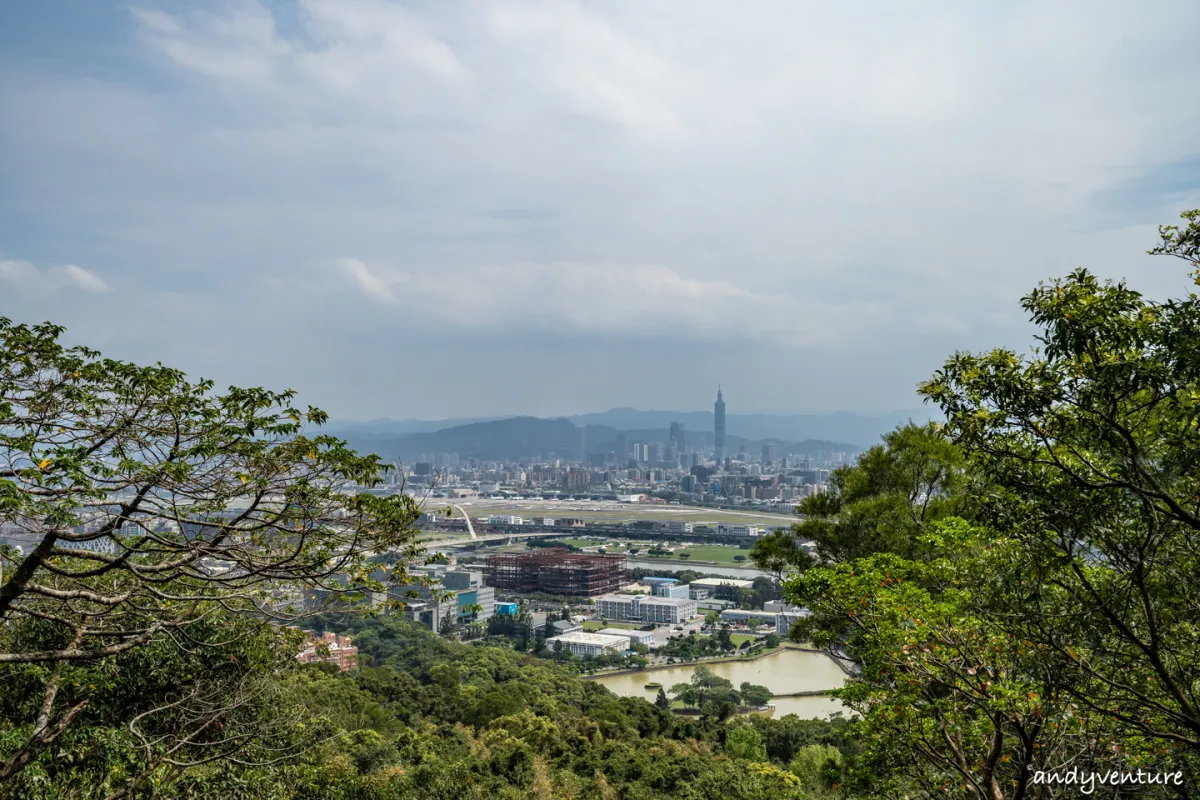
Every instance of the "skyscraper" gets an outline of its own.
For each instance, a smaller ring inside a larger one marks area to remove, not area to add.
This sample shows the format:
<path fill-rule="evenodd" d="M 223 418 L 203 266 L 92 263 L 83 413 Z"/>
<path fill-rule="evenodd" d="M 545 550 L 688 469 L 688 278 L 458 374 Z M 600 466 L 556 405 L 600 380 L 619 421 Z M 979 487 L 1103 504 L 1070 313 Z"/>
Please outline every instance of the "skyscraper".
<path fill-rule="evenodd" d="M 726 441 L 726 406 L 719 386 L 717 398 L 714 404 L 714 434 L 715 458 L 718 462 L 723 458 Z"/>
<path fill-rule="evenodd" d="M 678 422 L 673 422 L 670 424 L 669 437 L 669 443 L 673 443 L 681 454 L 686 452 L 685 433 L 685 429 L 683 424 Z"/>

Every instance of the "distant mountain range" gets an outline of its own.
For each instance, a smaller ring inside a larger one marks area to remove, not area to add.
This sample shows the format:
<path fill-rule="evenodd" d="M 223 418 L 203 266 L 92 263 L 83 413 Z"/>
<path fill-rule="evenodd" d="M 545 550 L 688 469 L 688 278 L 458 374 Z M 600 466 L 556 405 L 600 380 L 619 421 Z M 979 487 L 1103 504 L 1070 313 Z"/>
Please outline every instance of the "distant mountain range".
<path fill-rule="evenodd" d="M 461 456 L 496 460 L 550 455 L 574 461 L 583 453 L 615 452 L 619 434 L 628 442 L 666 442 L 671 421 L 684 424 L 689 448 L 713 445 L 713 416 L 711 412 L 642 411 L 626 407 L 601 413 L 554 419 L 527 417 L 441 420 L 437 421 L 380 419 L 367 422 L 333 422 L 321 432 L 341 436 L 357 451 L 376 454 L 385 459 L 411 461 L 423 454 L 457 453 Z M 764 444 L 775 444 L 777 455 L 808 454 L 831 450 L 857 452 L 876 442 L 882 434 L 908 421 L 925 422 L 934 416 L 928 410 L 895 412 L 877 417 L 850 414 L 806 415 L 728 414 L 726 452 L 734 454 L 743 446 L 756 455 Z"/>

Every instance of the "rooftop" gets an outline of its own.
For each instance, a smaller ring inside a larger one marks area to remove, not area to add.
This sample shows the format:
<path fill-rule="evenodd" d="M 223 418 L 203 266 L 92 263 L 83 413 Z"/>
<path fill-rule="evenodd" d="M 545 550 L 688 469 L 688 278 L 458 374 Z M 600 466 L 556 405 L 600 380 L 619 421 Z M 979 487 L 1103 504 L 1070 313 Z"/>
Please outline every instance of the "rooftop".
<path fill-rule="evenodd" d="M 684 605 L 695 604 L 696 601 L 686 598 L 674 598 L 651 596 L 640 598 L 640 605 L 667 605 L 679 607 Z"/>
<path fill-rule="evenodd" d="M 547 644 L 558 641 L 567 644 L 584 644 L 604 647 L 615 646 L 628 646 L 629 638 L 628 634 L 616 635 L 578 631 L 546 639 Z"/>
<path fill-rule="evenodd" d="M 720 586 L 730 586 L 742 588 L 754 585 L 752 581 L 721 577 L 709 577 L 707 578 L 699 578 L 692 581 L 690 585 L 707 586 L 711 587 Z"/>

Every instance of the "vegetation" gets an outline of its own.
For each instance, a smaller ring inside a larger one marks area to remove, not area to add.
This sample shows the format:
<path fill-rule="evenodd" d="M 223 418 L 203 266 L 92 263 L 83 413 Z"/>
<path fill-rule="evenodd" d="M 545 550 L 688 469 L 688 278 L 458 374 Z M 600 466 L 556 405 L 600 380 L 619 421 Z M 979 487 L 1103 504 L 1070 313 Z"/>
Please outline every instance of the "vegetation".
<path fill-rule="evenodd" d="M 854 466 L 836 473 L 837 494 L 805 503 L 807 519 L 786 536 L 755 549 L 755 561 L 793 572 L 784 594 L 815 612 L 796 632 L 860 663 L 862 676 L 835 694 L 862 716 L 853 729 L 863 748 L 847 787 L 878 796 L 997 798 L 1051 797 L 1050 787 L 1034 778 L 1041 771 L 1181 773 L 1183 785 L 1141 786 L 1140 796 L 1183 797 L 1200 781 L 1200 641 L 1197 637 L 1200 511 L 1200 447 L 1195 425 L 1200 412 L 1200 296 L 1152 303 L 1122 283 L 1105 283 L 1082 270 L 1030 292 L 1022 304 L 1041 330 L 1038 349 L 1026 357 L 1006 350 L 956 355 L 920 390 L 947 414 L 943 427 L 899 429 Z M 1200 212 L 1189 212 L 1184 227 L 1165 226 L 1156 252 L 1183 258 L 1200 286 Z M 797 546 L 799 535 L 816 542 L 820 567 Z"/>
<path fill-rule="evenodd" d="M 64 348 L 59 326 L 20 326 L 0 317 L 0 522 L 26 546 L 0 546 L 0 678 L 6 707 L 0 737 L 0 786 L 37 785 L 67 764 L 80 765 L 55 783 L 83 780 L 87 762 L 105 747 L 121 751 L 124 764 L 100 783 L 117 795 L 162 782 L 189 762 L 276 757 L 294 750 L 291 743 L 277 741 L 269 677 L 281 659 L 266 618 L 296 619 L 318 606 L 352 606 L 385 586 L 372 577 L 371 553 L 394 550 L 407 563 L 416 557 L 416 504 L 406 496 L 377 497 L 367 491 L 381 482 L 382 468 L 375 457 L 360 457 L 329 436 L 305 437 L 305 426 L 324 423 L 323 411 L 292 407 L 293 393 L 234 389 L 217 396 L 208 381 L 191 383 L 177 370 L 115 362 L 83 347 Z M 406 582 L 403 566 L 390 572 Z"/>

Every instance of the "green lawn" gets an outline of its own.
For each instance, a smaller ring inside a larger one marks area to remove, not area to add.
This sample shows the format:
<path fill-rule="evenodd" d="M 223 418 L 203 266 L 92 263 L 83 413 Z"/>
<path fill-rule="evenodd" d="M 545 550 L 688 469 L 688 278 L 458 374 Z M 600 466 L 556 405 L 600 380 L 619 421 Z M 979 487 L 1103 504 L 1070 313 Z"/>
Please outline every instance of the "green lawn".
<path fill-rule="evenodd" d="M 583 627 L 585 631 L 597 631 L 606 628 L 615 628 L 633 630 L 638 630 L 641 626 L 635 623 L 621 622 L 605 622 L 597 620 L 588 620 L 583 623 Z"/>
<path fill-rule="evenodd" d="M 683 550 L 678 549 L 666 556 L 659 557 L 649 556 L 651 558 L 659 558 L 676 561 L 680 560 L 683 554 L 688 554 L 691 561 L 702 561 L 713 562 L 735 566 L 754 566 L 749 561 L 749 550 L 743 550 L 733 546 L 699 544 Z M 747 560 L 740 562 L 734 560 L 737 555 L 745 556 Z M 639 558 L 648 555 L 644 550 L 638 554 Z"/>
<path fill-rule="evenodd" d="M 740 647 L 742 643 L 748 641 L 752 643 L 758 641 L 757 637 L 743 634 L 731 634 L 731 640 L 735 646 Z"/>

